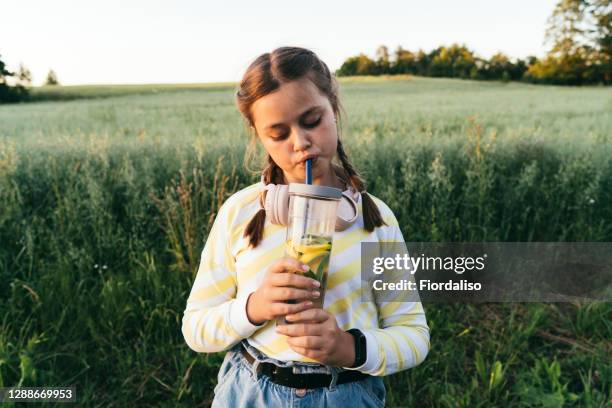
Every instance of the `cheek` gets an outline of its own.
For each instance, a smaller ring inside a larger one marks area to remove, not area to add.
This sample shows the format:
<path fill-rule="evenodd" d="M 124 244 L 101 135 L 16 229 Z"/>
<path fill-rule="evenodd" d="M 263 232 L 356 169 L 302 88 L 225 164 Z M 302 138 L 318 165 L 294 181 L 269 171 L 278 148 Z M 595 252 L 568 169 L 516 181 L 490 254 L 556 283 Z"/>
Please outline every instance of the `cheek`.
<path fill-rule="evenodd" d="M 332 121 L 332 124 L 326 124 L 321 127 L 318 133 L 318 138 L 321 142 L 322 147 L 327 154 L 332 154 L 336 151 L 337 145 L 337 137 L 335 125 Z"/>
<path fill-rule="evenodd" d="M 276 163 L 281 166 L 288 162 L 291 152 L 291 147 L 289 143 L 285 142 L 281 143 L 272 142 L 265 147 L 267 151 L 275 162 Z"/>

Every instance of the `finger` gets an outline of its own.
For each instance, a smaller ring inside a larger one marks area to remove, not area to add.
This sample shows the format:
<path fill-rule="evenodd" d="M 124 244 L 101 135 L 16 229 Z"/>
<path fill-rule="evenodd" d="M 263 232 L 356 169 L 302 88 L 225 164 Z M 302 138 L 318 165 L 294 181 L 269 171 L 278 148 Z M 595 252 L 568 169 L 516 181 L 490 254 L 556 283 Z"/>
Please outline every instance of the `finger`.
<path fill-rule="evenodd" d="M 286 316 L 287 321 L 294 322 L 305 322 L 307 321 L 315 323 L 320 323 L 324 322 L 329 319 L 330 316 L 328 312 L 321 308 L 313 308 L 290 314 Z"/>
<path fill-rule="evenodd" d="M 316 299 L 320 297 L 320 292 L 317 290 L 306 290 L 287 287 L 273 287 L 270 292 L 271 292 L 270 298 L 275 301 L 300 300 L 309 300 Z"/>
<path fill-rule="evenodd" d="M 290 314 L 297 313 L 307 309 L 313 306 L 313 301 L 304 301 L 296 304 L 292 304 L 283 302 L 276 302 L 272 304 L 271 311 L 274 316 L 284 316 Z"/>
<path fill-rule="evenodd" d="M 276 327 L 276 332 L 280 334 L 292 337 L 307 336 L 315 336 L 319 335 L 324 331 L 320 324 L 300 323 L 296 324 L 278 325 Z"/>
<path fill-rule="evenodd" d="M 302 347 L 311 350 L 318 350 L 320 351 L 324 349 L 323 337 L 318 336 L 301 336 L 297 337 L 289 337 L 287 340 L 288 344 L 299 347 Z"/>
<path fill-rule="evenodd" d="M 314 360 L 320 362 L 322 362 L 323 357 L 323 353 L 317 350 L 313 350 L 309 349 L 299 346 L 294 346 L 290 344 L 289 346 L 295 351 L 300 354 L 306 357 L 312 358 Z"/>
<path fill-rule="evenodd" d="M 280 287 L 289 286 L 301 288 L 314 289 L 320 287 L 320 283 L 314 279 L 308 278 L 297 273 L 276 273 L 271 276 L 270 283 L 274 286 Z"/>
<path fill-rule="evenodd" d="M 309 270 L 309 266 L 304 264 L 296 259 L 288 257 L 283 257 L 272 266 L 271 270 L 276 273 L 293 272 L 297 272 L 302 273 Z"/>

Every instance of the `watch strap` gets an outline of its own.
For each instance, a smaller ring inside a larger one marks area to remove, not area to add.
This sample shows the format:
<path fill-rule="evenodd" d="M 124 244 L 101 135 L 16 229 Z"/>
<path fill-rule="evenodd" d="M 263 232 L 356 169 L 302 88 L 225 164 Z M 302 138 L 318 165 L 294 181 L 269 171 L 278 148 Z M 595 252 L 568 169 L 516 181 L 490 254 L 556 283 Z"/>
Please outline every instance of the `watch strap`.
<path fill-rule="evenodd" d="M 355 349 L 355 362 L 350 368 L 358 367 L 362 365 L 366 362 L 367 356 L 367 350 L 366 337 L 359 329 L 354 328 L 346 331 L 354 337 Z"/>

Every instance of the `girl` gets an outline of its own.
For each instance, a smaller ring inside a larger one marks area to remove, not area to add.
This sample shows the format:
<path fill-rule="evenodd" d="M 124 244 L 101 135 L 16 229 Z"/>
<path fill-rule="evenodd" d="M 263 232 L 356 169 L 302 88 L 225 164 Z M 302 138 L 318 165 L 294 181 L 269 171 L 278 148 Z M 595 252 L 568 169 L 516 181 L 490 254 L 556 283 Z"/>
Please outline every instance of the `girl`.
<path fill-rule="evenodd" d="M 233 194 L 220 208 L 203 250 L 197 275 L 184 312 L 182 331 L 187 343 L 194 351 L 208 353 L 229 350 L 219 371 L 213 406 L 235 407 L 336 406 L 352 403 L 356 406 L 384 406 L 386 392 L 382 377 L 415 366 L 423 361 L 429 349 L 429 331 L 420 302 L 361 302 L 360 242 L 404 242 L 403 237 L 393 213 L 383 201 L 365 192 L 365 183 L 351 163 L 340 140 L 337 123 L 340 112 L 337 83 L 326 65 L 312 52 L 304 48 L 283 47 L 260 56 L 249 66 L 236 92 L 237 105 L 253 135 L 250 147 L 259 140 L 267 152 L 267 165 L 262 172 L 262 181 Z M 312 300 L 319 296 L 315 280 L 304 277 L 301 262 L 283 256 L 286 227 L 270 221 L 266 200 L 267 184 L 304 183 L 306 159 L 311 159 L 313 184 L 339 188 L 354 197 L 358 210 L 357 220 L 345 230 L 334 233 L 328 279 L 323 308 L 313 307 Z M 276 326 L 275 319 L 284 315 L 293 324 Z M 337 154 L 340 165 L 331 162 Z M 286 303 L 291 299 L 299 299 L 295 304 Z"/>

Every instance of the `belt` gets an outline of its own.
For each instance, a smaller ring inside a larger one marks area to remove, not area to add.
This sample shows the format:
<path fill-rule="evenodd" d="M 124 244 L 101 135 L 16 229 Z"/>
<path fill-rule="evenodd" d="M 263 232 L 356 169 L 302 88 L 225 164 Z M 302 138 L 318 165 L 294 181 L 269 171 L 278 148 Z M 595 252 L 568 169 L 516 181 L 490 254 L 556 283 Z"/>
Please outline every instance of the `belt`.
<path fill-rule="evenodd" d="M 332 379 L 332 375 L 326 374 L 293 374 L 293 367 L 280 367 L 272 363 L 267 362 L 263 362 L 258 365 L 262 368 L 262 373 L 269 377 L 271 381 L 277 384 L 293 388 L 304 389 L 310 389 L 322 387 L 328 387 L 331 383 Z M 347 383 L 364 379 L 371 375 L 353 370 L 348 370 L 339 373 L 337 379 L 336 384 L 340 384 Z M 241 346 L 241 353 L 251 365 L 254 363 L 254 358 Z"/>

